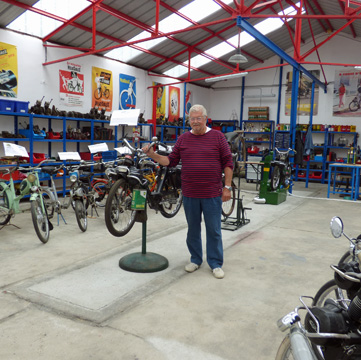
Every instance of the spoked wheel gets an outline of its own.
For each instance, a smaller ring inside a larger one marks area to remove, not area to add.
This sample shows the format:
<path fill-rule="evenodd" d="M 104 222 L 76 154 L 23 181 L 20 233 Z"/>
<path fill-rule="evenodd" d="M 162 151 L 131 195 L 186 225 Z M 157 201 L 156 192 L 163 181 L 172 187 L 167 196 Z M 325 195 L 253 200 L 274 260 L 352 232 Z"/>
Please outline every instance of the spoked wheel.
<path fill-rule="evenodd" d="M 134 224 L 135 220 L 136 211 L 131 209 L 132 193 L 128 183 L 123 179 L 118 179 L 112 187 L 110 191 L 106 202 L 105 209 L 105 220 L 108 231 L 113 235 L 119 237 L 126 235 L 130 231 Z"/>
<path fill-rule="evenodd" d="M 11 217 L 11 215 L 9 215 L 9 201 L 8 196 L 6 192 L 4 192 L 4 193 L 0 195 L 0 225 L 5 225 L 10 221 Z"/>
<path fill-rule="evenodd" d="M 176 202 L 176 203 L 166 201 L 166 199 L 160 206 L 160 212 L 163 216 L 167 218 L 171 218 L 175 216 L 179 211 L 182 205 L 183 201 L 182 191 L 180 189 L 175 191 L 179 192 L 178 193 L 178 196 Z"/>
<path fill-rule="evenodd" d="M 31 211 L 33 224 L 37 235 L 42 243 L 48 243 L 50 230 L 48 217 L 47 216 L 45 204 L 43 202 L 42 195 L 39 195 L 36 199 L 31 201 Z"/>
<path fill-rule="evenodd" d="M 82 232 L 85 232 L 87 229 L 87 215 L 84 203 L 83 201 L 78 199 L 79 200 L 75 200 L 75 213 L 77 222 L 79 227 Z"/>
<path fill-rule="evenodd" d="M 105 207 L 106 201 L 108 194 L 108 186 L 105 182 L 99 181 L 92 186 L 95 192 L 95 202 L 98 207 Z"/>
<path fill-rule="evenodd" d="M 273 171 L 271 177 L 271 190 L 274 191 L 278 188 L 280 184 L 281 174 L 281 170 L 279 166 L 275 166 L 273 169 Z"/>
<path fill-rule="evenodd" d="M 232 180 L 232 183 L 231 188 L 232 186 L 231 195 L 231 199 L 222 203 L 222 214 L 224 217 L 228 217 L 232 214 L 235 207 L 236 196 L 235 187 L 235 186 Z M 224 187 L 224 178 L 222 182 L 222 183 Z"/>

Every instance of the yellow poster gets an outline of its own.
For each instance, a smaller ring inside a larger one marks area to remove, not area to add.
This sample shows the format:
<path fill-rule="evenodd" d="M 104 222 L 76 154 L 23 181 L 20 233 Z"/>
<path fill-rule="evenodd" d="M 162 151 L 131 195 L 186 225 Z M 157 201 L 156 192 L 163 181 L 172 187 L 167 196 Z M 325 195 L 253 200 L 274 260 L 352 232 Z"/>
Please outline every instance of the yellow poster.
<path fill-rule="evenodd" d="M 110 71 L 95 67 L 92 67 L 92 107 L 96 107 L 100 110 L 104 109 L 107 111 L 112 111 L 113 86 L 112 72 Z"/>
<path fill-rule="evenodd" d="M 159 122 L 164 122 L 165 114 L 166 110 L 166 103 L 165 86 L 163 86 L 159 83 L 153 82 L 153 86 L 155 86 L 159 85 L 158 87 L 154 88 L 153 89 L 153 104 L 156 108 L 156 117 L 157 121 L 159 118 Z"/>
<path fill-rule="evenodd" d="M 17 97 L 18 72 L 17 63 L 17 50 L 16 46 L 0 42 L 0 96 L 9 97 Z"/>

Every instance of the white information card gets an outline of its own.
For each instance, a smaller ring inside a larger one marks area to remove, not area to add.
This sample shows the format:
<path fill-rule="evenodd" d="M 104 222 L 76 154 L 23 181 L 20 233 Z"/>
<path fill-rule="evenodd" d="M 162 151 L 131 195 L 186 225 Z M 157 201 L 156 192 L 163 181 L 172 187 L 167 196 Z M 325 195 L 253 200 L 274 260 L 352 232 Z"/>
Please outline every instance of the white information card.
<path fill-rule="evenodd" d="M 98 143 L 100 144 L 88 145 L 88 147 L 89 149 L 92 154 L 95 153 L 106 151 L 109 151 L 108 145 L 105 143 Z"/>
<path fill-rule="evenodd" d="M 80 154 L 77 152 L 58 152 L 59 159 L 62 160 L 81 160 Z"/>
<path fill-rule="evenodd" d="M 10 143 L 8 143 L 4 142 L 3 144 L 4 148 L 5 156 L 13 157 L 15 156 L 19 156 L 29 158 L 29 155 L 25 147 L 16 144 Z"/>
<path fill-rule="evenodd" d="M 131 109 L 127 110 L 113 110 L 112 115 L 111 113 L 110 125 L 113 126 L 122 125 L 137 126 L 138 122 L 138 118 L 140 113 L 140 109 Z"/>

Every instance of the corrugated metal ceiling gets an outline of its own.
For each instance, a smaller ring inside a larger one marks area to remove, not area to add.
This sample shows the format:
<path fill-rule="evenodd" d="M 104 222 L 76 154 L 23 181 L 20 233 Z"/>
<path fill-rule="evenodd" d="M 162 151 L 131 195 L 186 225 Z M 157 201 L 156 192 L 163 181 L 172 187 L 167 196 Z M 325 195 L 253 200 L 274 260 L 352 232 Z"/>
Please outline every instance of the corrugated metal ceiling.
<path fill-rule="evenodd" d="M 103 49 L 125 43 L 144 30 L 154 33 L 151 28 L 156 23 L 157 13 L 157 0 L 89 0 L 89 10 L 80 16 L 73 22 L 52 33 L 52 37 L 43 39 L 53 43 L 81 49 L 89 49 L 88 53 L 97 53 L 104 56 Z M 130 60 L 128 64 L 157 73 L 163 73 L 178 64 L 188 60 L 189 52 L 196 53 L 206 52 L 209 48 L 223 42 L 227 38 L 237 35 L 239 30 L 235 20 L 237 15 L 248 15 L 239 7 L 240 3 L 247 7 L 253 4 L 261 7 L 252 10 L 252 14 L 259 14 L 269 17 L 297 2 L 296 0 L 237 0 L 226 6 L 221 0 L 208 0 L 217 2 L 220 6 L 220 10 L 200 22 L 208 25 L 204 28 L 198 28 L 183 32 L 176 32 L 168 36 L 164 41 L 153 48 Z M 345 15 L 354 16 L 349 12 L 356 10 L 357 17 L 353 23 L 343 29 L 342 33 L 355 37 L 361 35 L 361 22 L 359 16 L 361 4 L 359 0 L 350 0 L 350 8 L 346 9 L 346 2 L 342 0 L 303 0 L 304 7 L 308 15 L 316 15 L 320 18 L 302 19 L 302 28 L 301 41 L 308 41 L 320 34 L 330 34 L 336 31 L 346 24 L 348 20 L 332 18 L 336 15 Z M 23 0 L 0 0 L 0 26 L 4 28 L 23 12 L 33 5 L 37 1 Z M 228 54 L 204 65 L 189 75 L 192 80 L 231 72 L 236 67 L 226 61 L 232 54 Z M 249 69 L 255 67 L 262 67 L 263 62 L 275 54 L 271 51 L 256 41 L 242 47 L 242 51 L 248 57 L 248 63 L 240 65 L 240 69 Z M 293 45 L 290 32 L 294 38 L 295 20 L 289 21 L 290 30 L 285 25 L 266 36 L 283 50 L 290 49 Z M 159 21 L 176 12 L 192 0 L 164 0 L 159 2 Z M 96 9 L 96 33 L 95 50 L 93 47 L 93 8 Z M 251 14 L 247 21 L 254 25 L 265 19 L 254 18 Z M 196 82 L 200 85 L 211 86 L 201 80 Z M 143 47 L 141 43 L 135 45 L 138 49 Z M 227 22 L 220 22 L 228 18 Z"/>

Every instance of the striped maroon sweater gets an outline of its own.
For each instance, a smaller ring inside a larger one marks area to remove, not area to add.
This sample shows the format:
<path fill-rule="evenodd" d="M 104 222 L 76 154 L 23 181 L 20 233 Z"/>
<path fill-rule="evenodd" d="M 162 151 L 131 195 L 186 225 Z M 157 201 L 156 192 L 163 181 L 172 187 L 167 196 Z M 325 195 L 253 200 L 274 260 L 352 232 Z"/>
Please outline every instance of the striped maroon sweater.
<path fill-rule="evenodd" d="M 186 132 L 179 137 L 174 147 L 172 152 L 168 157 L 170 161 L 169 166 L 176 166 L 181 159 L 182 165 L 181 179 L 182 181 L 182 191 L 184 196 L 196 198 L 209 198 L 221 196 L 222 192 L 222 172 L 225 167 L 229 167 L 233 169 L 232 157 L 228 143 L 223 133 L 216 130 L 212 130 L 202 135 L 195 135 L 190 132 Z"/>

